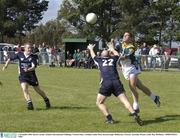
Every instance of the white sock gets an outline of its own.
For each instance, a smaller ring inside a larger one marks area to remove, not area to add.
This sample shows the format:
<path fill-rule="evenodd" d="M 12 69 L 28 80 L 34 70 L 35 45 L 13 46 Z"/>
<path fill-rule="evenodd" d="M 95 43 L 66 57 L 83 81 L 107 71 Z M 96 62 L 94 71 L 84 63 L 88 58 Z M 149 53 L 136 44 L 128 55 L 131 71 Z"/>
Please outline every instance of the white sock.
<path fill-rule="evenodd" d="M 133 105 L 133 109 L 135 110 L 139 109 L 138 103 L 136 102 L 134 102 Z"/>
<path fill-rule="evenodd" d="M 152 92 L 150 96 L 153 101 L 154 101 L 156 97 L 157 96 L 153 93 Z"/>

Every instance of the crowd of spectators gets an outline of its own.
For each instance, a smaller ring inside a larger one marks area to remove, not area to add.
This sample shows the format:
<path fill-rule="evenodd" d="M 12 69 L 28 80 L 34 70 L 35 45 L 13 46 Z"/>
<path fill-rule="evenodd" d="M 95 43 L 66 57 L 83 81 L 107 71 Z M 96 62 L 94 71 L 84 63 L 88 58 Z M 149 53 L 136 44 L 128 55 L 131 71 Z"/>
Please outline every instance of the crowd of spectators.
<path fill-rule="evenodd" d="M 90 55 L 89 51 L 86 50 L 80 51 L 80 49 L 76 49 L 78 50 L 74 50 L 74 52 L 72 54 L 68 51 L 66 51 L 66 66 L 69 67 L 83 68 L 88 69 L 92 69 L 94 66 L 94 62 Z"/>
<path fill-rule="evenodd" d="M 173 49 L 167 48 L 163 48 L 162 46 L 158 46 L 157 44 L 152 45 L 148 45 L 145 43 L 141 44 L 143 45 L 137 45 L 137 48 L 135 52 L 135 55 L 137 59 L 140 66 L 141 70 L 152 69 L 152 70 L 156 70 L 156 67 L 160 67 L 161 69 L 161 70 L 170 68 L 169 67 L 169 63 L 170 65 L 171 58 L 176 57 L 178 60 L 178 69 L 180 69 L 180 47 L 179 47 L 173 51 Z"/>
<path fill-rule="evenodd" d="M 33 44 L 33 53 L 37 55 L 39 60 L 38 62 L 43 65 L 49 65 L 49 67 L 53 67 L 57 66 L 62 67 L 69 67 L 82 68 L 89 69 L 96 68 L 96 66 L 93 60 L 90 55 L 89 51 L 88 50 L 84 50 L 76 49 L 72 52 L 68 51 L 64 51 L 64 49 L 57 46 L 50 46 L 44 44 L 44 43 L 41 45 L 37 45 Z M 140 66 L 141 70 L 148 70 L 146 69 L 156 70 L 157 67 L 161 69 L 161 70 L 170 68 L 169 67 L 169 65 L 172 57 L 176 57 L 177 61 L 177 66 L 180 71 L 180 47 L 178 47 L 174 52 L 173 50 L 169 48 L 167 49 L 162 47 L 155 44 L 151 46 L 152 45 L 146 45 L 148 44 L 144 43 L 141 45 L 137 45 L 136 52 L 135 50 L 135 55 L 137 59 Z M 0 59 L 1 63 L 4 61 L 6 61 L 9 55 L 22 51 L 23 51 L 23 47 L 19 45 L 15 46 L 17 47 L 5 47 L 1 49 L 0 50 Z M 101 51 L 97 51 L 96 56 L 100 56 Z"/>
<path fill-rule="evenodd" d="M 40 45 L 37 45 L 33 44 L 33 50 L 32 52 L 38 56 L 39 62 L 40 63 L 44 65 L 47 64 L 49 64 L 50 67 L 59 66 L 64 66 L 61 64 L 65 62 L 65 58 L 63 57 L 66 57 L 62 54 L 64 53 L 62 49 L 56 46 L 51 47 L 44 44 Z M 0 61 L 2 62 L 7 60 L 8 56 L 9 56 L 18 52 L 23 51 L 24 51 L 24 47 L 19 45 L 18 45 L 14 47 L 4 47 L 0 49 Z"/>

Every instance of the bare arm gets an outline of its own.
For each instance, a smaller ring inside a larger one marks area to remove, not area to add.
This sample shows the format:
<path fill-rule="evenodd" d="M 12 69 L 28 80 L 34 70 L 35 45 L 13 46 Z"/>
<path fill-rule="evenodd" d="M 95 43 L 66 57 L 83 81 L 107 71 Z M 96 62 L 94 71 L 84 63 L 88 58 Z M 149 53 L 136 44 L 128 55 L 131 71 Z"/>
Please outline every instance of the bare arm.
<path fill-rule="evenodd" d="M 95 46 L 95 44 L 89 44 L 87 48 L 90 50 L 91 57 L 94 58 L 96 56 L 94 50 L 93 49 Z"/>
<path fill-rule="evenodd" d="M 119 56 L 119 53 L 115 50 L 114 41 L 115 40 L 111 39 L 111 42 L 107 43 L 107 45 L 109 49 L 110 53 L 111 51 L 114 56 Z"/>
<path fill-rule="evenodd" d="M 129 56 L 133 54 L 134 50 L 133 49 L 129 49 L 129 53 L 124 55 L 120 56 L 120 60 L 124 60 L 129 58 Z"/>

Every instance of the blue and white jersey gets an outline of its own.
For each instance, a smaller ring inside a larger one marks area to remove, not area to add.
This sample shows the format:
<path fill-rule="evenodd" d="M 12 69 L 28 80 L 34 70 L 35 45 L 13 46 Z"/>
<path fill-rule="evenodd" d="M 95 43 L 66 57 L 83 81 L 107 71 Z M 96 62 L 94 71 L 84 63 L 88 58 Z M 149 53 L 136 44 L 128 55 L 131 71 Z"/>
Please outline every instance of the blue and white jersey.
<path fill-rule="evenodd" d="M 33 67 L 36 67 L 37 65 L 37 56 L 33 54 L 31 54 L 27 56 L 24 56 L 26 55 L 22 52 L 18 52 L 20 53 L 15 54 L 10 57 L 10 60 L 16 60 L 16 58 L 19 62 L 19 72 L 20 74 L 27 73 L 23 70 L 25 69 Z M 34 70 L 30 72 L 32 72 L 32 73 L 36 71 Z"/>
<path fill-rule="evenodd" d="M 106 80 L 112 80 L 119 79 L 119 75 L 118 73 L 116 64 L 119 58 L 119 56 L 109 57 L 100 57 L 96 56 L 95 55 L 94 60 L 98 67 L 100 71 L 101 77 L 101 79 Z"/>

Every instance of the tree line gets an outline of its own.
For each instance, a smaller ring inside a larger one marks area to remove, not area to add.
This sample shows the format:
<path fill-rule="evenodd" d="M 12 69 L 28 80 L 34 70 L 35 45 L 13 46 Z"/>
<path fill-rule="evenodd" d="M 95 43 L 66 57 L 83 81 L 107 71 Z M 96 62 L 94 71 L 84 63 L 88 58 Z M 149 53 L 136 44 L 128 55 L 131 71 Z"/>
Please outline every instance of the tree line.
<path fill-rule="evenodd" d="M 22 36 L 26 36 L 26 33 L 37 27 L 38 22 L 42 19 L 44 11 L 46 11 L 48 7 L 48 1 L 44 0 L 0 0 L 0 42 L 4 42 L 6 38 L 6 41 L 10 39 L 10 40 L 13 39 L 13 41 L 21 41 Z"/>

